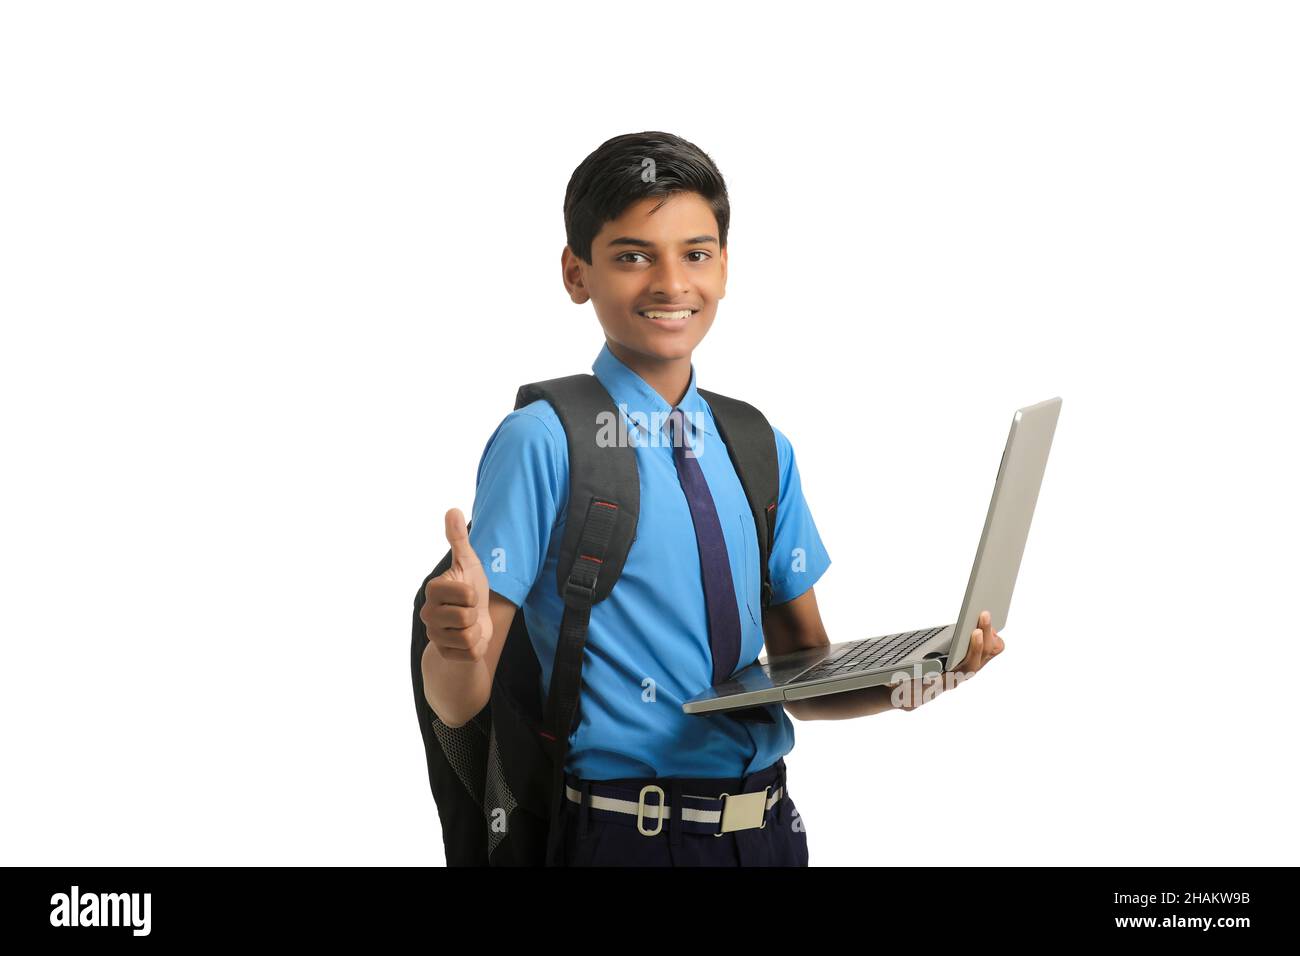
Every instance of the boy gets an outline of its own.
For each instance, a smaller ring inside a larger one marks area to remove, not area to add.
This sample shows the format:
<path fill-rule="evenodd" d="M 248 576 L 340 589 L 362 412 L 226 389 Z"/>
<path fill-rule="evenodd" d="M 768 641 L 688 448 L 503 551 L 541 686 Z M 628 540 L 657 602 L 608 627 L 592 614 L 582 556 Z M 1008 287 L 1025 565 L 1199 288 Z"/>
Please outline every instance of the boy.
<path fill-rule="evenodd" d="M 635 543 L 608 598 L 592 607 L 584 655 L 579 720 L 566 761 L 565 863 L 572 865 L 808 865 L 806 834 L 786 785 L 784 759 L 795 741 L 789 715 L 805 720 L 862 716 L 891 709 L 892 685 L 765 707 L 758 719 L 684 714 L 681 703 L 758 658 L 829 643 L 812 587 L 831 563 L 803 496 L 792 444 L 775 428 L 780 493 L 770 562 L 771 604 L 761 608 L 754 517 L 707 403 L 697 390 L 692 353 L 708 331 L 725 292 L 729 206 L 724 181 L 709 157 L 691 143 L 665 132 L 617 136 L 598 147 L 573 173 L 566 194 L 562 279 L 573 303 L 592 302 L 606 339 L 591 369 L 625 417 L 621 425 L 635 449 L 642 494 Z M 508 414 L 491 436 L 480 461 L 471 533 L 459 509 L 446 512 L 446 533 L 454 559 L 449 571 L 429 581 L 421 617 L 429 635 L 421 664 L 427 701 L 444 724 L 462 726 L 485 706 L 513 616 L 521 607 L 547 684 L 564 604 L 554 584 L 566 519 L 569 479 L 566 434 L 549 402 L 539 399 Z M 729 831 L 717 823 L 728 795 L 763 793 L 753 824 Z M 972 672 L 1003 649 L 999 636 L 975 630 L 963 671 Z M 650 826 L 628 804 L 653 784 L 670 812 Z M 908 711 L 927 695 L 912 687 Z"/>

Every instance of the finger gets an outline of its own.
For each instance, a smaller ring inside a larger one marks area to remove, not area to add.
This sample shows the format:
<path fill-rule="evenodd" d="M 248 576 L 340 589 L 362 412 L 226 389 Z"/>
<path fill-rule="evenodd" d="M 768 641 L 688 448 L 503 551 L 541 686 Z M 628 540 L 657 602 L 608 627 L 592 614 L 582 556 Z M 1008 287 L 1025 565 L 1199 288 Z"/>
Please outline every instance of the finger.
<path fill-rule="evenodd" d="M 477 604 L 477 589 L 472 583 L 439 576 L 431 580 L 426 589 L 426 606 L 431 611 L 441 605 L 473 607 Z"/>
<path fill-rule="evenodd" d="M 431 626 L 451 631 L 462 631 L 476 623 L 479 618 L 478 609 L 472 606 L 442 605 L 433 610 L 430 616 Z"/>
<path fill-rule="evenodd" d="M 967 672 L 972 673 L 979 670 L 982 665 L 983 643 L 983 631 L 977 627 L 972 633 L 967 655 L 961 669 Z"/>
<path fill-rule="evenodd" d="M 985 610 L 981 614 L 979 623 L 985 637 L 983 644 L 983 654 L 981 666 L 993 658 L 1001 651 L 1003 644 L 1000 638 L 992 628 L 990 611 Z"/>
<path fill-rule="evenodd" d="M 480 563 L 469 541 L 467 525 L 462 510 L 453 507 L 445 515 L 445 533 L 452 552 L 452 566 L 462 571 L 478 567 Z"/>
<path fill-rule="evenodd" d="M 482 627 L 476 623 L 464 629 L 442 629 L 434 632 L 434 642 L 445 658 L 466 661 L 478 659 L 480 650 L 484 647 L 484 635 Z"/>
<path fill-rule="evenodd" d="M 420 618 L 425 628 L 427 641 L 440 647 L 449 646 L 466 646 L 470 642 L 465 636 L 477 622 L 477 610 L 472 608 L 443 605 L 431 609 L 427 607 L 421 611 Z"/>

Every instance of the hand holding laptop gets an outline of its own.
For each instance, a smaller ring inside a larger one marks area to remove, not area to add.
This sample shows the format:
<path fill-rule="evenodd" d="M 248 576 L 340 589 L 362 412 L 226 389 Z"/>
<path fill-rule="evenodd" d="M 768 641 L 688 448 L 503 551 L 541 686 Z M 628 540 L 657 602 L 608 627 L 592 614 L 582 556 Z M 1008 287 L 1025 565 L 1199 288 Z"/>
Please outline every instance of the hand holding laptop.
<path fill-rule="evenodd" d="M 888 685 L 894 695 L 900 709 L 909 711 L 932 699 L 947 689 L 950 681 L 953 686 L 970 677 L 1005 649 L 1005 642 L 990 625 L 990 613 L 984 609 L 978 619 L 979 626 L 972 631 L 967 653 L 963 660 L 952 672 L 936 671 L 921 678 L 910 680 L 904 679 Z M 987 627 L 989 635 L 988 641 L 984 639 L 984 631 Z M 906 683 L 912 686 L 900 690 Z M 948 672 L 954 674 L 951 679 L 947 677 Z"/>

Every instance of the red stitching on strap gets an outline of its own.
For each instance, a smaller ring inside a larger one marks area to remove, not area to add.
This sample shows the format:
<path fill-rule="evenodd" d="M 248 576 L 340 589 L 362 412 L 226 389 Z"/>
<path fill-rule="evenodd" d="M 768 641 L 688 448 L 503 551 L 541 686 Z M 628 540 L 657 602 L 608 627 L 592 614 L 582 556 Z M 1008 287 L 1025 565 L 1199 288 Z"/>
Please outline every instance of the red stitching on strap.
<path fill-rule="evenodd" d="M 596 505 L 609 508 L 617 509 L 618 506 L 614 504 L 602 501 L 597 500 L 593 502 Z"/>
<path fill-rule="evenodd" d="M 585 559 L 593 561 L 603 564 L 603 560 L 589 555 L 584 554 L 580 554 L 579 557 Z"/>

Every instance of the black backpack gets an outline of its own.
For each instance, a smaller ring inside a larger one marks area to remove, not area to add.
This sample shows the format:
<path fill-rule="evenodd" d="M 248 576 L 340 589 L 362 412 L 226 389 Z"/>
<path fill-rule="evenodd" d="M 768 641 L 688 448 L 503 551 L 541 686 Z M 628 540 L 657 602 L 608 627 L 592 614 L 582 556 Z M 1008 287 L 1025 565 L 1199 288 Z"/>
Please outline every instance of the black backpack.
<path fill-rule="evenodd" d="M 630 443 L 598 445 L 599 421 L 619 423 L 616 404 L 594 375 L 581 374 L 528 384 L 518 390 L 515 409 L 544 398 L 557 413 L 567 436 L 570 484 L 566 527 L 559 558 L 557 585 L 565 604 L 547 701 L 541 702 L 539 663 L 520 610 L 515 615 L 495 672 L 489 703 L 467 724 L 450 728 L 435 715 L 424 695 L 421 659 L 428 640 L 420 614 L 428 581 L 450 568 L 450 549 L 425 579 L 415 597 L 410 654 L 414 699 L 449 866 L 523 866 L 562 865 L 560 815 L 564 806 L 564 766 L 571 734 L 577 725 L 582 659 L 591 607 L 607 597 L 618 578 L 635 536 L 639 507 L 639 481 L 635 449 Z M 747 403 L 701 389 L 729 453 L 756 521 L 764 609 L 771 601 L 768 561 L 775 528 L 779 478 L 774 434 L 763 414 Z M 699 719 L 732 719 L 772 722 L 777 703 Z"/>

